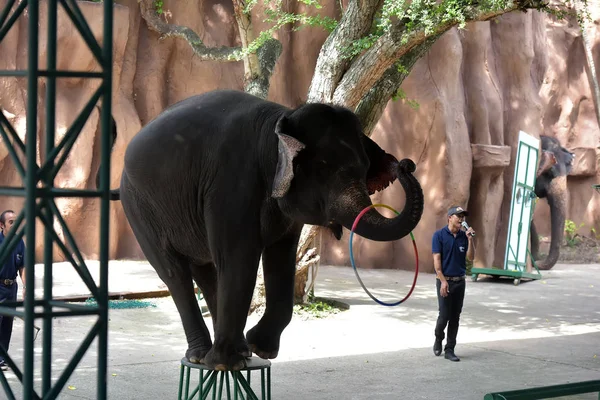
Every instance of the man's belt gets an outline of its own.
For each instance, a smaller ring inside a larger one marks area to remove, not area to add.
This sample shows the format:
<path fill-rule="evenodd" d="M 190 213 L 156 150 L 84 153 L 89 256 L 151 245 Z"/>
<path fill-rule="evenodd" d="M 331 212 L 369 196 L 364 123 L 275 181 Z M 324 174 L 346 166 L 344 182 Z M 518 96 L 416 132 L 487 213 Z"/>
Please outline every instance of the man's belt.
<path fill-rule="evenodd" d="M 451 281 L 459 281 L 464 280 L 466 279 L 466 275 L 462 275 L 464 276 L 444 276 L 446 280 Z"/>
<path fill-rule="evenodd" d="M 0 279 L 0 283 L 6 286 L 12 286 L 16 281 L 16 279 Z"/>

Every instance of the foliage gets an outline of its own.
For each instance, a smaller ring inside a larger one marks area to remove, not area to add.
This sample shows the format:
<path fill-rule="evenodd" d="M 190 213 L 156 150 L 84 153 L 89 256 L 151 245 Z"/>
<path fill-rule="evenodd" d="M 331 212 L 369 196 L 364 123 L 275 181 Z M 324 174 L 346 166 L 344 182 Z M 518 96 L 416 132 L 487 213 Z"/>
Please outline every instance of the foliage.
<path fill-rule="evenodd" d="M 338 22 L 331 18 L 318 15 L 314 16 L 303 13 L 291 13 L 283 10 L 283 0 L 264 0 L 263 3 L 265 7 L 265 17 L 264 22 L 271 24 L 271 27 L 259 33 L 256 39 L 249 43 L 248 47 L 244 49 L 237 55 L 238 59 L 242 58 L 257 51 L 261 46 L 274 37 L 275 32 L 281 28 L 289 24 L 293 26 L 292 30 L 297 31 L 304 27 L 321 27 L 330 32 L 334 30 Z M 297 0 L 297 1 L 317 9 L 322 8 L 318 0 Z M 248 15 L 257 4 L 258 0 L 250 0 L 242 11 Z"/>
<path fill-rule="evenodd" d="M 315 298 L 311 291 L 307 303 L 294 305 L 294 314 L 307 318 L 323 318 L 338 313 L 343 310 L 348 309 L 338 302 L 329 299 L 321 298 Z"/>
<path fill-rule="evenodd" d="M 392 96 L 392 101 L 397 101 L 398 99 L 405 100 L 406 104 L 408 105 L 415 110 L 419 110 L 419 104 L 416 100 L 408 99 L 408 98 L 405 92 L 402 88 L 399 88 L 397 92 Z"/>
<path fill-rule="evenodd" d="M 580 228 L 584 226 L 584 223 L 582 223 L 578 226 L 572 221 L 567 219 L 565 222 L 565 226 L 564 229 L 566 242 L 569 247 L 575 246 L 579 241 L 577 232 Z"/>
<path fill-rule="evenodd" d="M 354 41 L 346 48 L 341 50 L 344 58 L 353 58 L 370 48 L 380 37 L 389 32 L 398 20 L 403 26 L 403 33 L 400 40 L 403 44 L 407 43 L 412 33 L 417 30 L 422 30 L 426 36 L 433 35 L 440 25 L 456 25 L 460 29 L 464 28 L 469 19 L 473 18 L 476 13 L 491 12 L 508 8 L 515 1 L 509 0 L 416 0 L 412 1 L 400 0 L 385 0 L 381 8 L 376 15 L 371 31 L 366 36 Z M 263 44 L 272 37 L 277 30 L 289 24 L 294 25 L 293 30 L 298 30 L 306 26 L 313 27 L 322 27 L 331 33 L 336 27 L 338 22 L 332 18 L 316 15 L 311 16 L 306 13 L 291 13 L 283 10 L 283 0 L 263 0 L 266 18 L 264 22 L 272 24 L 270 28 L 261 32 L 255 40 L 240 54 L 240 58 L 257 50 Z M 581 0 L 584 11 L 579 13 L 557 8 L 553 8 L 542 2 L 535 8 L 541 11 L 545 11 L 560 19 L 574 14 L 578 20 L 591 19 L 587 10 L 587 0 Z M 323 8 L 319 0 L 295 0 L 317 10 Z M 244 12 L 249 13 L 257 5 L 259 0 L 250 0 L 245 5 Z M 155 1 L 162 4 L 162 0 Z"/>
<path fill-rule="evenodd" d="M 162 15 L 164 12 L 163 6 L 164 6 L 163 0 L 154 0 L 154 4 L 156 11 L 156 12 L 158 15 Z"/>

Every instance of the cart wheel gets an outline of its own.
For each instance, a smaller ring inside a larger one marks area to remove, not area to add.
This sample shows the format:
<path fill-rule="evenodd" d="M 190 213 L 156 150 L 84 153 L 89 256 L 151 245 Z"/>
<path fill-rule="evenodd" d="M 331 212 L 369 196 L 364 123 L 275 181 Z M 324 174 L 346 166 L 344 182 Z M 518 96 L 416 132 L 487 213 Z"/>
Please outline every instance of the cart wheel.
<path fill-rule="evenodd" d="M 473 282 L 476 282 L 478 277 L 478 274 L 472 274 L 472 277 L 471 278 Z"/>
<path fill-rule="evenodd" d="M 520 280 L 519 278 L 515 278 L 514 280 L 514 284 L 515 286 L 519 285 L 520 281 Z"/>

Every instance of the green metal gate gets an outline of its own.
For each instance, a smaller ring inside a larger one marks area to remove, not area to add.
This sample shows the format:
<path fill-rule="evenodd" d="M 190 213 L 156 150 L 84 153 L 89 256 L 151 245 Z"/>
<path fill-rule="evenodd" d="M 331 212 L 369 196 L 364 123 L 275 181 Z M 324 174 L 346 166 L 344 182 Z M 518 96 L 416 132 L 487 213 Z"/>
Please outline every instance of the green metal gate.
<path fill-rule="evenodd" d="M 541 275 L 528 249 L 530 224 L 533 217 L 536 196 L 534 191 L 538 158 L 539 140 L 521 130 L 519 134 L 512 193 L 508 231 L 504 265 L 503 269 L 491 268 L 471 268 L 472 279 L 476 281 L 479 274 L 486 274 L 495 277 L 507 276 L 514 279 L 515 286 L 520 283 L 521 278 L 534 279 L 540 279 Z M 527 272 L 527 256 L 538 273 Z"/>
<path fill-rule="evenodd" d="M 21 239 L 25 236 L 27 286 L 24 302 L 4 303 L 0 310 L 0 314 L 24 318 L 24 351 L 22 372 L 2 347 L 0 352 L 21 383 L 24 399 L 56 399 L 94 339 L 98 337 L 97 384 L 97 399 L 105 399 L 107 374 L 109 210 L 111 112 L 113 0 L 104 0 L 103 7 L 104 22 L 102 46 L 97 42 L 76 0 L 6 0 L 5 6 L 0 12 L 0 42 L 19 18 L 27 18 L 28 46 L 28 62 L 26 70 L 0 70 L 0 77 L 21 77 L 27 79 L 27 105 L 26 138 L 24 144 L 5 116 L 0 111 L 0 135 L 7 146 L 12 160 L 24 183 L 23 187 L 0 187 L 0 196 L 23 196 L 24 204 L 9 235 L 0 247 L 0 262 L 4 262 Z M 88 118 L 101 101 L 101 161 L 99 190 L 86 190 L 54 187 L 54 181 Z M 62 197 L 100 198 L 99 244 L 100 274 L 98 285 L 93 279 L 71 233 L 54 200 Z M 99 88 L 92 96 L 58 144 L 55 135 L 56 80 L 72 77 L 99 80 Z M 97 320 L 57 380 L 52 377 L 52 319 L 83 315 L 97 316 Z M 57 69 L 57 17 L 60 6 L 84 40 L 100 66 L 100 72 L 62 71 Z M 53 244 L 57 245 L 76 270 L 97 302 L 96 306 L 75 305 L 54 299 L 52 291 Z M 34 299 L 35 275 L 36 219 L 44 225 L 44 276 L 43 299 Z M 40 79 L 45 79 L 46 85 L 45 122 L 46 130 L 42 133 L 47 140 L 41 165 L 36 162 L 38 102 L 38 84 Z M 39 40 L 39 7 L 48 7 L 47 46 L 47 69 L 41 70 L 38 64 Z M 41 388 L 34 385 L 34 375 L 37 367 L 34 362 L 34 319 L 43 319 L 42 332 Z M 14 400 L 15 396 L 4 373 L 0 371 L 0 381 L 6 398 Z M 52 227 L 55 221 L 62 227 L 66 241 L 62 240 Z M 24 155 L 26 159 L 25 166 L 19 159 Z"/>

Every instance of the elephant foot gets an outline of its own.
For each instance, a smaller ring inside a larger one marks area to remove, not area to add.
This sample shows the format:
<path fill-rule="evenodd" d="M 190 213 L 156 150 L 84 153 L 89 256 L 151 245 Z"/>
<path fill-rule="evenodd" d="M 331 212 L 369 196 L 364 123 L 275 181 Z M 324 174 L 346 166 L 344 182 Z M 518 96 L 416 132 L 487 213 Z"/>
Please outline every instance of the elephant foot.
<path fill-rule="evenodd" d="M 203 363 L 208 367 L 218 371 L 237 371 L 246 367 L 246 357 L 238 351 L 233 351 L 233 346 L 220 346 L 220 349 L 213 345 L 213 348 L 205 355 Z M 231 348 L 231 352 L 227 350 L 227 347 Z M 247 346 L 245 351 L 249 352 Z"/>
<path fill-rule="evenodd" d="M 204 359 L 206 355 L 209 351 L 211 347 L 209 346 L 202 346 L 200 347 L 188 348 L 185 355 L 186 359 L 191 363 L 198 364 L 200 364 L 204 363 Z"/>
<path fill-rule="evenodd" d="M 250 349 L 245 337 L 242 336 L 238 341 L 235 348 L 236 348 L 237 353 L 243 356 L 244 357 L 248 358 L 252 356 L 252 352 Z"/>
<path fill-rule="evenodd" d="M 277 357 L 280 343 L 279 335 L 274 335 L 273 333 L 261 328 L 261 326 L 257 325 L 248 331 L 247 335 L 246 335 L 250 350 L 259 357 L 265 359 L 273 359 Z"/>

